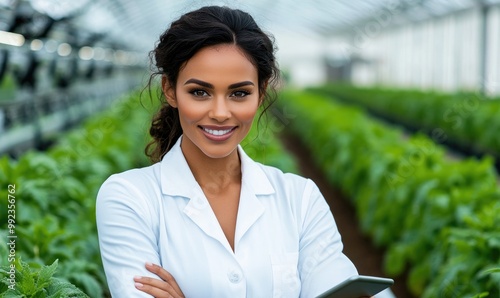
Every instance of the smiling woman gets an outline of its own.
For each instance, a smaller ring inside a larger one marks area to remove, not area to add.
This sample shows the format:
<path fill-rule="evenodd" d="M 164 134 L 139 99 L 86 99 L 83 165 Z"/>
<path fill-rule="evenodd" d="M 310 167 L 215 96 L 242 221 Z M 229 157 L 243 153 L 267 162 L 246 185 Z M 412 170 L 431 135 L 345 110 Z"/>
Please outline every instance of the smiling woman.
<path fill-rule="evenodd" d="M 279 72 L 276 64 L 272 39 L 261 31 L 248 13 L 223 7 L 205 7 L 184 15 L 167 29 L 152 53 L 153 61 L 158 71 L 151 76 L 161 76 L 162 106 L 153 119 L 150 131 L 153 140 L 145 150 L 155 164 L 145 168 L 135 169 L 110 176 L 102 185 L 97 198 L 97 221 L 102 259 L 111 293 L 115 297 L 313 297 L 357 273 L 355 267 L 342 251 L 342 242 L 329 207 L 317 187 L 311 180 L 254 162 L 246 155 L 240 144 L 247 135 L 260 106 L 268 107 L 273 100 L 272 91 Z"/>

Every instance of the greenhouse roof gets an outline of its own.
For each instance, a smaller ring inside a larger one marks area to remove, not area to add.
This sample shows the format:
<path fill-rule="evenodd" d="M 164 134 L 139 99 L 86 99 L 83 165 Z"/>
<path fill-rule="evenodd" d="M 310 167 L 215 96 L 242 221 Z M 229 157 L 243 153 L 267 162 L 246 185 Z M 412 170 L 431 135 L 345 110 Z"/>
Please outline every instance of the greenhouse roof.
<path fill-rule="evenodd" d="M 348 32 L 352 29 L 377 19 L 381 22 L 388 21 L 387 26 L 396 26 L 403 22 L 413 22 L 432 17 L 436 17 L 475 7 L 480 8 L 481 6 L 499 4 L 500 0 L 334 0 L 301 1 L 297 0 L 254 0 L 250 2 L 241 0 L 229 1 L 198 1 L 150 0 L 146 1 L 126 0 L 84 0 L 80 1 L 68 0 L 0 0 L 0 9 L 7 11 L 16 10 L 16 3 L 24 3 L 37 13 L 50 16 L 54 20 L 64 20 L 66 24 L 82 29 L 90 34 L 105 36 L 106 40 L 124 44 L 128 47 L 140 50 L 151 49 L 154 42 L 170 22 L 185 12 L 206 5 L 224 5 L 248 11 L 264 29 L 269 31 L 282 30 L 326 36 L 336 33 Z M 0 30 L 5 30 L 10 17 L 0 16 Z"/>

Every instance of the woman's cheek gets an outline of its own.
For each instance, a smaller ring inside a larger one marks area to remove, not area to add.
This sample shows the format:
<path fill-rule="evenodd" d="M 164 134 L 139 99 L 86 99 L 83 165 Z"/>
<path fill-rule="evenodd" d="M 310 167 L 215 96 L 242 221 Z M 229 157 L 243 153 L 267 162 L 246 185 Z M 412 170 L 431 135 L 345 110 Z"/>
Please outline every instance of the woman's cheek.
<path fill-rule="evenodd" d="M 253 104 L 251 105 L 246 106 L 238 111 L 238 117 L 241 122 L 247 123 L 251 123 L 253 120 L 257 112 L 258 106 L 259 105 Z"/>
<path fill-rule="evenodd" d="M 188 103 L 179 104 L 179 110 L 181 117 L 183 117 L 185 121 L 191 122 L 195 122 L 201 119 L 206 113 L 206 108 L 202 105 L 204 104 L 197 104 L 186 102 Z"/>

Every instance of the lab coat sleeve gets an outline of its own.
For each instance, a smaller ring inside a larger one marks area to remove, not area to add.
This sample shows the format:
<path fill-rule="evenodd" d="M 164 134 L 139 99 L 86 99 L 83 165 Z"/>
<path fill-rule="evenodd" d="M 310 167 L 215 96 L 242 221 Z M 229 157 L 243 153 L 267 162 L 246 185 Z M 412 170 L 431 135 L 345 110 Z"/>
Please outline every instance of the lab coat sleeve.
<path fill-rule="evenodd" d="M 118 177 L 113 175 L 102 185 L 97 196 L 96 209 L 96 218 L 101 256 L 109 288 L 113 298 L 130 297 L 151 297 L 150 295 L 136 289 L 134 285 L 133 276 L 145 276 L 158 277 L 145 269 L 145 262 L 160 264 L 156 238 L 153 227 L 150 203 L 145 199 L 143 194 L 127 180 Z"/>
<path fill-rule="evenodd" d="M 299 264 L 298 265 L 301 282 L 301 298 L 311 298 L 315 297 L 351 276 L 358 274 L 356 269 L 352 262 L 342 253 L 343 246 L 339 232 L 329 207 L 316 185 L 311 180 L 307 180 L 301 203 L 301 224 L 302 226 L 300 238 Z"/>

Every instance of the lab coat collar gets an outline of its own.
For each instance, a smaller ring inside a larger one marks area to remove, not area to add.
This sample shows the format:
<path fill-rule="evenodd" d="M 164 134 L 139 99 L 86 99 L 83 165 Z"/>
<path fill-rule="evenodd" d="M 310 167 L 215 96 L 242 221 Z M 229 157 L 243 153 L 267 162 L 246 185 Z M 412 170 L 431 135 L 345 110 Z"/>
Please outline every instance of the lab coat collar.
<path fill-rule="evenodd" d="M 161 162 L 161 188 L 163 194 L 174 196 L 181 196 L 191 198 L 198 195 L 202 192 L 201 188 L 195 179 L 183 154 L 180 146 L 182 138 L 181 136 L 176 143 L 164 157 Z M 242 180 L 242 184 L 246 185 L 248 191 L 252 191 L 256 195 L 266 195 L 273 194 L 275 191 L 266 174 L 258 163 L 252 160 L 244 151 L 240 145 L 238 145 L 238 151 L 241 162 Z"/>
<path fill-rule="evenodd" d="M 189 167 L 180 147 L 182 136 L 165 156 L 161 163 L 161 186 L 163 194 L 167 195 L 184 197 L 189 198 L 189 202 L 185 207 L 183 211 L 196 225 L 208 235 L 218 241 L 230 252 L 233 252 L 211 208 L 201 188 L 195 179 Z M 249 158 L 239 145 L 238 150 L 241 162 L 242 181 L 234 244 L 236 250 L 240 241 L 251 227 L 261 216 L 265 211 L 264 207 L 256 196 L 273 194 L 275 191 L 267 177 L 261 166 Z"/>

